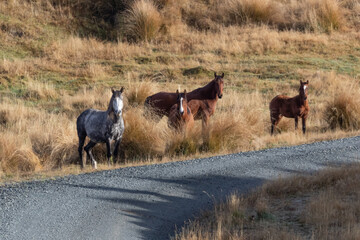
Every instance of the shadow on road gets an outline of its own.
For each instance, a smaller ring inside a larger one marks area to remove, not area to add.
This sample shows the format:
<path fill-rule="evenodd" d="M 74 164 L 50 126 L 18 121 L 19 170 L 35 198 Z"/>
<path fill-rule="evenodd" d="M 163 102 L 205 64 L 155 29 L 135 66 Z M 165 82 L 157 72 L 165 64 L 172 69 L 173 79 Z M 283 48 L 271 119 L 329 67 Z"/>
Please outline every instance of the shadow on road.
<path fill-rule="evenodd" d="M 65 185 L 85 189 L 87 189 L 86 194 L 88 198 L 114 205 L 114 208 L 119 210 L 120 214 L 130 219 L 131 224 L 137 226 L 136 231 L 140 234 L 142 239 L 169 239 L 169 236 L 174 234 L 175 230 L 181 228 L 187 220 L 193 218 L 203 210 L 211 209 L 215 202 L 219 202 L 235 191 L 239 193 L 245 193 L 249 190 L 261 184 L 264 180 L 260 178 L 240 178 L 210 175 L 196 177 L 172 179 L 139 177 L 134 180 L 139 182 L 139 188 L 144 190 L 135 190 L 105 185 L 87 184 L 82 185 L 70 184 Z"/>

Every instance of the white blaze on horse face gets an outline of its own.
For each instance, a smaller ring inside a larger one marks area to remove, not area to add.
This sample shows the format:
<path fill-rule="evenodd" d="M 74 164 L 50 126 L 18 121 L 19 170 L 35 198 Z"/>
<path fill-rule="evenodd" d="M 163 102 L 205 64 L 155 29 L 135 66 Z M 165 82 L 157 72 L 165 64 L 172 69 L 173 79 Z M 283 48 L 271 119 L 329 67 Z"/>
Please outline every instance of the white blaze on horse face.
<path fill-rule="evenodd" d="M 180 101 L 180 113 L 183 114 L 184 112 L 183 103 L 183 99 L 181 96 Z"/>
<path fill-rule="evenodd" d="M 120 97 L 116 97 L 113 102 L 113 107 L 115 114 L 116 114 L 120 115 L 123 108 L 123 102 L 121 98 Z"/>
<path fill-rule="evenodd" d="M 305 91 L 307 87 L 305 84 L 304 87 L 303 85 L 304 91 Z"/>

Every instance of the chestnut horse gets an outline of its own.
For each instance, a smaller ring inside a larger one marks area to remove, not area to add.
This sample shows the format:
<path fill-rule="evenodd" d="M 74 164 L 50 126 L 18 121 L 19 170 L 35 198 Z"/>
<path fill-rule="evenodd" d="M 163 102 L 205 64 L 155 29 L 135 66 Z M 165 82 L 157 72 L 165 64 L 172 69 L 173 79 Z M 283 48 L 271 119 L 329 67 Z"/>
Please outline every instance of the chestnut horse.
<path fill-rule="evenodd" d="M 190 101 L 194 99 L 204 100 L 207 99 L 211 100 L 219 98 L 222 98 L 223 93 L 223 89 L 224 81 L 223 83 L 224 73 L 218 75 L 214 72 L 214 79 L 203 87 L 196 89 L 192 91 L 187 94 L 187 100 Z M 169 116 L 170 110 L 173 105 L 177 103 L 178 93 L 160 92 L 146 98 L 145 102 L 145 106 L 151 108 L 161 119 L 164 115 Z"/>
<path fill-rule="evenodd" d="M 206 137 L 208 133 L 208 122 L 210 117 L 214 114 L 218 97 L 214 98 L 216 99 L 202 100 L 193 100 L 189 101 L 188 105 L 194 117 L 194 120 L 202 120 L 202 131 L 203 137 Z"/>
<path fill-rule="evenodd" d="M 194 123 L 194 119 L 190 109 L 188 105 L 186 89 L 183 94 L 180 94 L 178 90 L 177 90 L 176 94 L 178 94 L 177 100 L 178 102 L 171 107 L 168 120 L 168 124 L 171 128 L 172 127 L 178 131 L 184 131 L 185 129 L 185 133 L 193 127 Z"/>
<path fill-rule="evenodd" d="M 300 81 L 299 95 L 291 98 L 283 95 L 279 95 L 273 98 L 270 103 L 269 107 L 270 111 L 271 123 L 271 135 L 273 134 L 274 128 L 279 122 L 282 117 L 293 118 L 295 119 L 295 129 L 297 129 L 298 123 L 298 117 L 302 118 L 302 128 L 303 134 L 305 134 L 306 128 L 306 121 L 308 114 L 309 110 L 309 106 L 307 98 L 308 88 L 309 81 L 305 82 Z"/>

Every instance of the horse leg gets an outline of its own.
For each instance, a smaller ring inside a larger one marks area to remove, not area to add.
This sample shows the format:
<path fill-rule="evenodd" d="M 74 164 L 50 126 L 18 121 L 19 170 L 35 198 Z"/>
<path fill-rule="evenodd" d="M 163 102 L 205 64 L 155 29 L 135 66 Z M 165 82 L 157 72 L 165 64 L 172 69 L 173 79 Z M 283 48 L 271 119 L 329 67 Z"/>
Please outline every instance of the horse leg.
<path fill-rule="evenodd" d="M 299 117 L 295 116 L 295 130 L 297 130 L 298 126 L 298 118 Z"/>
<path fill-rule="evenodd" d="M 80 135 L 79 133 L 79 148 L 78 146 L 79 157 L 80 159 L 79 160 L 81 168 L 82 170 L 84 167 L 83 156 L 82 152 L 83 154 L 83 148 L 85 141 L 86 135 Z"/>
<path fill-rule="evenodd" d="M 95 160 L 91 151 L 92 149 L 96 144 L 96 143 L 90 140 L 90 142 L 84 147 L 86 148 L 84 148 L 87 154 L 88 158 L 90 158 L 92 162 L 92 165 L 94 169 L 97 169 L 97 162 Z"/>
<path fill-rule="evenodd" d="M 110 162 L 112 154 L 111 153 L 111 146 L 110 139 L 107 139 L 106 144 L 107 150 L 107 154 L 108 166 L 112 165 L 111 164 L 111 162 Z"/>
<path fill-rule="evenodd" d="M 283 117 L 279 114 L 275 114 L 277 115 L 271 116 L 271 124 L 272 122 L 271 129 L 271 135 L 273 135 L 274 130 L 281 119 Z"/>
<path fill-rule="evenodd" d="M 202 119 L 202 129 L 203 141 L 206 142 L 209 140 L 209 131 L 208 124 L 209 116 L 207 114 L 203 114 Z"/>
<path fill-rule="evenodd" d="M 302 129 L 304 135 L 306 131 L 306 117 L 302 117 Z"/>
<path fill-rule="evenodd" d="M 121 139 L 120 139 L 116 141 L 114 147 L 113 157 L 114 165 L 117 161 L 117 159 L 119 148 L 119 144 L 120 146 Z"/>
<path fill-rule="evenodd" d="M 271 135 L 273 135 L 274 130 L 275 120 L 273 120 L 272 116 L 271 119 Z"/>

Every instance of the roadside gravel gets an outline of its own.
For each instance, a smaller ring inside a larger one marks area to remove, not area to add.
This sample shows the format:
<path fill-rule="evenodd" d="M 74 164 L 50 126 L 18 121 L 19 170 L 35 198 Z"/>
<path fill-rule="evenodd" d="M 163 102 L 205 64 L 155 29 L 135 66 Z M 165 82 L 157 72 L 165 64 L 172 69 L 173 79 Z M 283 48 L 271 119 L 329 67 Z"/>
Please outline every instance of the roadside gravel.
<path fill-rule="evenodd" d="M 187 161 L 126 168 L 65 177 L 52 180 L 27 182 L 0 187 L 0 239 L 8 240 L 33 239 L 167 239 L 174 234 L 175 227 L 180 228 L 186 220 L 190 219 L 204 209 L 208 209 L 232 192 L 244 193 L 261 184 L 266 180 L 298 173 L 309 173 L 330 166 L 355 162 L 359 162 L 360 146 L 360 137 L 356 137 L 296 146 L 241 153 Z"/>

